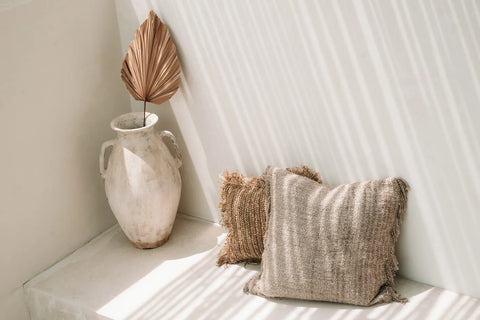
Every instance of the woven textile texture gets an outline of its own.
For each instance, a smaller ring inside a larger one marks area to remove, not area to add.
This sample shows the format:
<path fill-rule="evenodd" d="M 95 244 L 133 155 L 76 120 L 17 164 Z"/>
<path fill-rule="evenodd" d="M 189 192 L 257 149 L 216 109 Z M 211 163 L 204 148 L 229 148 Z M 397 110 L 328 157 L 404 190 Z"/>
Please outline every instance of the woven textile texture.
<path fill-rule="evenodd" d="M 253 277 L 244 287 L 245 292 L 267 297 L 279 297 L 336 302 L 365 306 L 392 301 L 407 302 L 397 292 L 394 287 L 394 277 L 399 266 L 395 254 L 395 246 L 399 233 L 400 224 L 406 209 L 408 186 L 404 180 L 397 178 L 360 182 L 333 187 L 319 184 L 277 168 L 268 168 L 266 178 L 270 185 L 271 207 L 260 274 Z"/>
<path fill-rule="evenodd" d="M 261 259 L 264 247 L 263 243 L 270 201 L 268 194 L 268 186 L 263 176 L 247 178 L 243 175 L 236 172 L 230 173 L 225 171 L 222 178 L 221 197 L 220 205 L 222 217 L 221 223 L 228 229 L 228 233 L 224 246 L 218 255 L 217 265 L 231 264 L 241 262 L 258 263 Z M 305 166 L 286 169 L 290 172 L 306 177 L 316 183 L 322 183 L 317 173 Z"/>

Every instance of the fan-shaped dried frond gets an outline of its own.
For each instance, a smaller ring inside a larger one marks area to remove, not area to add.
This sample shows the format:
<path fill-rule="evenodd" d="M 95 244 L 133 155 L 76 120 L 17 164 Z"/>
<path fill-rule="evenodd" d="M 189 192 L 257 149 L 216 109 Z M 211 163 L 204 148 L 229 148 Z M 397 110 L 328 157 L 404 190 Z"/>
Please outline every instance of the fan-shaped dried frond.
<path fill-rule="evenodd" d="M 131 95 L 137 100 L 159 104 L 164 102 L 171 98 L 179 87 L 180 67 L 177 55 L 176 47 L 171 37 L 168 29 L 153 11 L 150 11 L 149 16 L 136 31 L 135 38 L 130 44 L 121 71 L 121 77 Z"/>

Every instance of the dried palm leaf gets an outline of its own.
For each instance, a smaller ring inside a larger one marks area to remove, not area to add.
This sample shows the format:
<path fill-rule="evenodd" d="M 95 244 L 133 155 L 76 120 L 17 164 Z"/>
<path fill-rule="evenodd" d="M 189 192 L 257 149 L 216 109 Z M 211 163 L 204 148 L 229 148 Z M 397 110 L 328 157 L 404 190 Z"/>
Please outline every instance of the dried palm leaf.
<path fill-rule="evenodd" d="M 180 69 L 176 48 L 169 31 L 166 25 L 162 23 L 154 11 L 150 11 L 148 18 L 141 25 L 136 31 L 135 38 L 130 44 L 121 71 L 121 77 L 131 95 L 137 100 L 144 101 L 144 127 L 145 125 L 146 102 L 151 102 L 156 104 L 160 104 L 171 98 L 179 87 Z"/>

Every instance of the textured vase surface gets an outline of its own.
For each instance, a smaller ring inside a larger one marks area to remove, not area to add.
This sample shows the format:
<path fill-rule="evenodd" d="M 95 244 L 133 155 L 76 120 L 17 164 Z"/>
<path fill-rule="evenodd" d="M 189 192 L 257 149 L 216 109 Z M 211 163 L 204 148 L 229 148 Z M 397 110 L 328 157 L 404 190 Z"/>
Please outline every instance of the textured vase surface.
<path fill-rule="evenodd" d="M 181 192 L 181 178 L 178 168 L 182 165 L 181 157 L 175 137 L 168 131 L 159 132 L 154 129 L 158 119 L 156 114 L 147 113 L 146 126 L 143 128 L 143 112 L 125 114 L 118 117 L 111 122 L 112 129 L 117 132 L 116 139 L 105 142 L 102 146 L 100 157 L 100 171 L 105 180 L 105 189 L 110 207 L 123 231 L 136 248 L 155 248 L 166 242 L 170 235 L 177 211 Z M 111 146 L 113 147 L 106 168 L 104 162 L 105 150 Z M 174 156 L 169 150 L 166 143 L 173 144 Z"/>

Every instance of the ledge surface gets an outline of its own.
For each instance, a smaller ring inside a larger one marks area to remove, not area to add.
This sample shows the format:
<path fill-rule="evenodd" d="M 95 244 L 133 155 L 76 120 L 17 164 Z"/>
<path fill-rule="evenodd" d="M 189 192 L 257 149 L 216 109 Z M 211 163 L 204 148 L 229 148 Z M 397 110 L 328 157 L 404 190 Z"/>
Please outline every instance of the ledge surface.
<path fill-rule="evenodd" d="M 340 304 L 282 299 L 275 300 L 242 294 L 243 285 L 260 270 L 258 265 L 235 265 L 220 269 L 215 266 L 217 253 L 225 236 L 224 230 L 217 225 L 178 216 L 169 242 L 156 249 L 142 250 L 134 248 L 126 238 L 118 226 L 113 227 L 65 259 L 39 275 L 25 285 L 26 297 L 32 320 L 41 319 L 238 319 L 424 319 L 480 319 L 480 300 L 438 288 L 403 279 L 398 279 L 398 290 L 411 301 L 406 304 L 394 303 L 374 306 L 366 308 Z"/>

